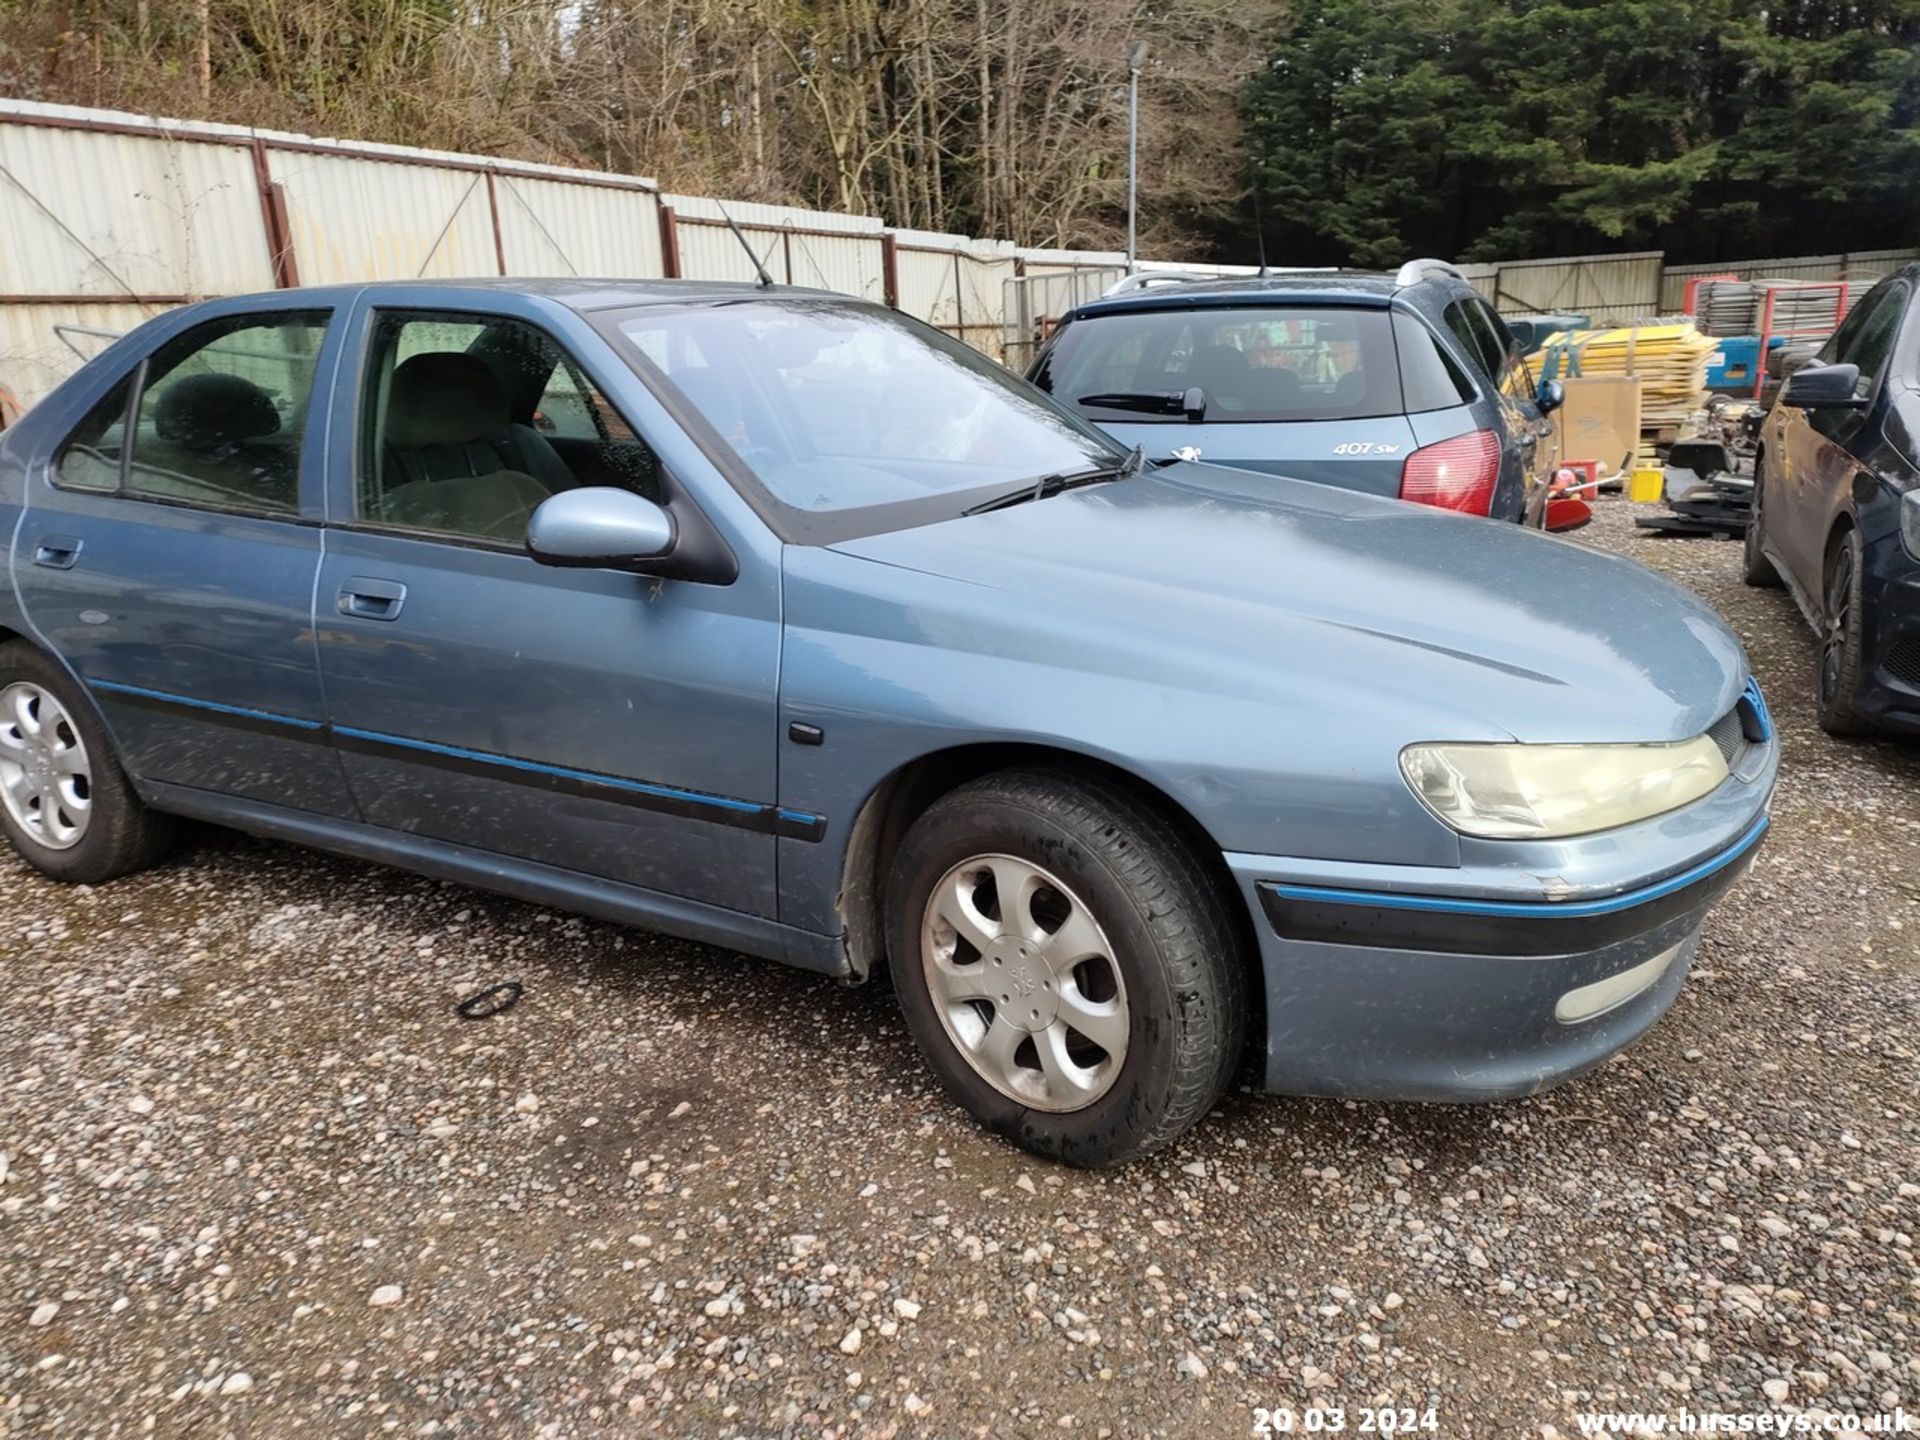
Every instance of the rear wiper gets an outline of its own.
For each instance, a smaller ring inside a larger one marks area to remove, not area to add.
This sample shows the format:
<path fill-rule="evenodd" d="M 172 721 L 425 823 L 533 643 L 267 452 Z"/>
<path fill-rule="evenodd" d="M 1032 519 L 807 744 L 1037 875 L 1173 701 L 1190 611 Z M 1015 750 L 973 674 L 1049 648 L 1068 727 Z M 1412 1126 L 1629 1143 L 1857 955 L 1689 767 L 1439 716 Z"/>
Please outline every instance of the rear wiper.
<path fill-rule="evenodd" d="M 1068 474 L 1056 473 L 1044 474 L 1014 490 L 967 508 L 961 514 L 972 515 L 1042 498 L 1071 489 L 1102 482 L 1132 478 L 1144 471 L 1147 463 L 1143 448 L 1135 447 L 1119 465 Z"/>
<path fill-rule="evenodd" d="M 1204 418 L 1209 399 L 1202 387 L 1192 386 L 1177 392 L 1111 392 L 1079 397 L 1077 405 L 1171 415 L 1184 414 L 1189 421 L 1197 422 Z"/>

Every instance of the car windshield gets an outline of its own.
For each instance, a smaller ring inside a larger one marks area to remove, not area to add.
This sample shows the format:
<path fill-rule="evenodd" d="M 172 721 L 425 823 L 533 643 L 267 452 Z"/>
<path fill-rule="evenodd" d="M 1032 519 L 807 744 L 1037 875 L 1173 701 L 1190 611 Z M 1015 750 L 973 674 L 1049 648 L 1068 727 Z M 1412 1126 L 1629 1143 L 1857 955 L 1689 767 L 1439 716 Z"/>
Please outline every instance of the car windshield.
<path fill-rule="evenodd" d="M 1049 475 L 1069 476 L 1116 467 L 1125 456 L 1115 443 L 989 359 L 924 325 L 875 306 L 843 301 L 780 298 L 641 307 L 617 313 L 609 330 L 627 344 L 633 361 L 664 374 L 781 507 L 813 516 L 861 514 L 867 531 L 955 516 L 970 505 Z M 799 527 L 818 536 L 821 525 Z"/>
<path fill-rule="evenodd" d="M 1034 381 L 1093 419 L 1114 422 L 1168 422 L 1188 419 L 1188 391 L 1197 388 L 1204 407 L 1197 417 L 1207 423 L 1351 419 L 1403 413 L 1403 401 L 1389 313 L 1379 309 L 1267 305 L 1245 308 L 1154 309 L 1094 315 L 1065 326 Z"/>

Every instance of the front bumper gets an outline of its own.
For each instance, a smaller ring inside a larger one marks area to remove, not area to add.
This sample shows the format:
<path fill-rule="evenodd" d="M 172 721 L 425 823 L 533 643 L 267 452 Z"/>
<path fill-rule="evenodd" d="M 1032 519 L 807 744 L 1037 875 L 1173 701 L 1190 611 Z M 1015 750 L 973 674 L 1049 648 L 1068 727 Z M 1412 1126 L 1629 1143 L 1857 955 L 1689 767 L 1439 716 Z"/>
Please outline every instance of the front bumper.
<path fill-rule="evenodd" d="M 1558 900 L 1307 883 L 1293 866 L 1256 856 L 1228 856 L 1254 916 L 1262 953 L 1268 1034 L 1265 1086 L 1273 1092 L 1388 1100 L 1485 1101 L 1535 1094 L 1600 1064 L 1645 1032 L 1673 1002 L 1691 965 L 1705 913 L 1748 867 L 1768 824 L 1758 812 L 1721 848 L 1656 881 L 1581 898 Z"/>
<path fill-rule="evenodd" d="M 1863 589 L 1865 682 L 1858 703 L 1861 711 L 1887 730 L 1920 735 L 1920 667 L 1915 658 L 1920 652 L 1920 564 L 1907 554 L 1897 533 L 1869 547 Z"/>

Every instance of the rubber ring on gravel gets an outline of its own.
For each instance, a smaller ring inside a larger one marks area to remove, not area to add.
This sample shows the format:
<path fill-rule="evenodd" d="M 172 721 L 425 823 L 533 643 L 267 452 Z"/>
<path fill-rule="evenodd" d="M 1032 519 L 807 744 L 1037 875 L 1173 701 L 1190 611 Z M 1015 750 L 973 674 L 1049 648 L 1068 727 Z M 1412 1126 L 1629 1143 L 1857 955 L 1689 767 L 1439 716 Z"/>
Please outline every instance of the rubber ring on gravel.
<path fill-rule="evenodd" d="M 507 980 L 484 989 L 466 998 L 455 1007 L 455 1013 L 465 1020 L 485 1020 L 503 1013 L 513 1007 L 523 995 L 523 984 L 516 980 Z"/>

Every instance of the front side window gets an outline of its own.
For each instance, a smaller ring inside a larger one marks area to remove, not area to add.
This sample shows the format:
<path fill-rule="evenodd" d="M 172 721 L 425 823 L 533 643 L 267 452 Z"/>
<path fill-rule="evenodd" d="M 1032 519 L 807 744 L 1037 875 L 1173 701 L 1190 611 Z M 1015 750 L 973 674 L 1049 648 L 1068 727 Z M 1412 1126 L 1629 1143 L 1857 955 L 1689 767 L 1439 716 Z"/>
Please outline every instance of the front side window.
<path fill-rule="evenodd" d="M 1497 385 L 1501 377 L 1505 358 L 1501 351 L 1500 343 L 1492 328 L 1478 312 L 1478 308 L 1466 301 L 1456 301 L 1447 305 L 1443 315 L 1444 321 L 1485 379 Z"/>
<path fill-rule="evenodd" d="M 817 516 L 922 504 L 925 519 L 957 513 L 968 502 L 1050 474 L 1068 475 L 1115 465 L 1122 455 L 1109 440 L 985 357 L 889 310 L 834 300 L 743 301 L 638 307 L 609 316 L 605 329 L 643 376 L 664 378 L 719 437 L 778 509 Z M 896 513 L 866 517 L 880 529 L 907 519 Z"/>
<path fill-rule="evenodd" d="M 1903 287 L 1892 284 L 1862 307 L 1865 313 L 1838 353 L 1837 360 L 1859 366 L 1859 374 L 1855 389 L 1856 398 L 1865 399 L 1870 396 L 1891 355 L 1906 307 L 1907 294 Z"/>
<path fill-rule="evenodd" d="M 1401 414 L 1403 402 L 1390 317 L 1384 310 L 1314 306 L 1272 306 L 1123 311 L 1086 317 L 1063 330 L 1036 382 L 1092 419 L 1113 423 L 1178 422 L 1187 418 L 1190 390 L 1198 389 L 1202 422 L 1333 420 Z"/>
<path fill-rule="evenodd" d="M 558 490 L 614 484 L 658 499 L 658 461 L 557 341 L 543 330 L 518 319 L 460 313 L 387 311 L 376 317 L 362 401 L 356 518 L 363 523 L 482 543 L 521 544 L 534 508 Z"/>
<path fill-rule="evenodd" d="M 293 514 L 299 509 L 299 457 L 316 365 L 329 317 L 327 312 L 279 312 L 227 318 L 196 327 L 167 342 L 148 359 L 125 486 L 128 493 L 155 499 L 267 514 Z"/>

